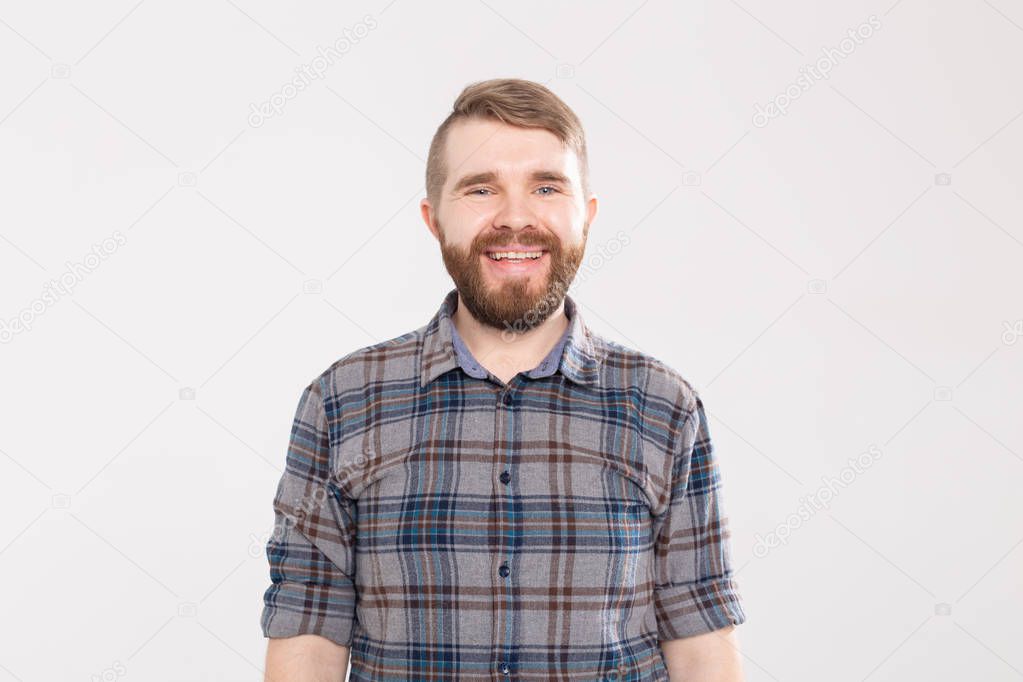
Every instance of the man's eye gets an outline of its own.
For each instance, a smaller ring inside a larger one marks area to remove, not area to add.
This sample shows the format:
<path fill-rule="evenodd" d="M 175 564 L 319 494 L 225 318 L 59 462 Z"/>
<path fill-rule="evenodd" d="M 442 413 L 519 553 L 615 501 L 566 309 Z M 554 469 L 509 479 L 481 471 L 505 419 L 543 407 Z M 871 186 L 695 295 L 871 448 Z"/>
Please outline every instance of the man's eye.
<path fill-rule="evenodd" d="M 537 189 L 545 196 L 561 191 L 559 189 L 553 186 L 544 186 Z M 488 188 L 477 188 L 468 191 L 469 195 L 483 196 L 486 194 L 479 194 L 482 193 L 492 193 Z M 544 193 L 543 190 L 550 190 Z"/>

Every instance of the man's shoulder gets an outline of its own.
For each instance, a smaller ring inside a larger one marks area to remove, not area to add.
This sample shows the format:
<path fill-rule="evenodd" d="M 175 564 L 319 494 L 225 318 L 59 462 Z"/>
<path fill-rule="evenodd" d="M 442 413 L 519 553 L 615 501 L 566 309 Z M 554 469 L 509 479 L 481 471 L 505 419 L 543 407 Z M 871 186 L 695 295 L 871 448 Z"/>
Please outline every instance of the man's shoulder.
<path fill-rule="evenodd" d="M 595 355 L 599 361 L 604 385 L 640 391 L 648 399 L 667 400 L 677 404 L 687 413 L 695 409 L 699 393 L 695 386 L 675 367 L 648 353 L 610 339 L 590 330 L 590 335 Z"/>
<path fill-rule="evenodd" d="M 336 359 L 313 379 L 313 383 L 320 383 L 324 391 L 337 393 L 339 388 L 364 387 L 372 383 L 414 378 L 418 376 L 419 362 L 421 355 L 422 340 L 426 325 L 391 338 L 358 348 Z"/>

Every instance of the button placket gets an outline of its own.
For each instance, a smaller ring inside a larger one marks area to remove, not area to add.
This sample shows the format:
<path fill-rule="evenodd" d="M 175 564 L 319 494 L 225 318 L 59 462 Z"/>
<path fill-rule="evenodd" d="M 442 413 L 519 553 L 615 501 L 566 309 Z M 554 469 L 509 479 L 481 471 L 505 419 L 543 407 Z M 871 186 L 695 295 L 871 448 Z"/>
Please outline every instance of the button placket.
<path fill-rule="evenodd" d="M 500 471 L 496 478 L 501 484 L 494 484 L 501 525 L 505 529 L 504 538 L 514 537 L 514 519 L 512 493 L 510 486 L 511 478 L 511 461 L 516 445 L 512 442 L 516 430 L 514 406 L 515 402 L 514 394 L 516 378 L 514 378 L 501 388 L 496 396 L 497 428 L 495 435 L 495 471 Z M 498 659 L 500 672 L 505 676 L 510 676 L 511 672 L 512 641 L 505 641 L 507 619 L 515 609 L 512 593 L 512 585 L 510 579 L 513 547 L 509 544 L 512 540 L 506 540 L 498 546 L 496 559 L 500 561 L 496 571 L 495 580 L 499 581 L 495 586 L 504 599 L 502 624 L 495 621 L 495 626 L 501 637 L 494 642 L 502 648 L 503 659 Z"/>
<path fill-rule="evenodd" d="M 514 402 L 514 400 L 510 385 L 499 393 L 497 403 L 499 410 L 502 405 L 509 408 Z M 499 475 L 500 482 L 506 486 L 508 485 L 511 479 L 510 469 L 504 468 Z"/>

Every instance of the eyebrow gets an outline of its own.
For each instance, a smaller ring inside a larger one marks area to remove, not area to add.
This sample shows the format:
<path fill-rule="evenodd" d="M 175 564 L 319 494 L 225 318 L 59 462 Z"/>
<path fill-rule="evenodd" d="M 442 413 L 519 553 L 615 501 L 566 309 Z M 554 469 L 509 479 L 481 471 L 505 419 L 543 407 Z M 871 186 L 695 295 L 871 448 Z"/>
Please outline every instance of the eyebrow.
<path fill-rule="evenodd" d="M 498 174 L 493 171 L 487 171 L 464 176 L 457 181 L 453 187 L 452 192 L 458 192 L 463 189 L 472 185 L 495 182 L 498 178 Z M 530 176 L 530 181 L 542 181 L 559 183 L 567 186 L 571 184 L 569 178 L 565 175 L 559 172 L 551 170 L 538 170 L 533 172 Z"/>

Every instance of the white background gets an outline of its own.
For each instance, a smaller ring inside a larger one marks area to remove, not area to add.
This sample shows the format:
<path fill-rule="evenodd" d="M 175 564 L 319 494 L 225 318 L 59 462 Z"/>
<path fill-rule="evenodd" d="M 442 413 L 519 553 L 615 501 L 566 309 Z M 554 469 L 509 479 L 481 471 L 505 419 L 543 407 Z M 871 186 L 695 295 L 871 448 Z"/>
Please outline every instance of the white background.
<path fill-rule="evenodd" d="M 593 330 L 670 363 L 702 391 L 722 465 L 738 576 L 749 621 L 739 629 L 748 681 L 1018 680 L 1023 677 L 1019 616 L 1023 603 L 1021 379 L 1023 375 L 1023 168 L 1023 7 L 1012 0 L 833 2 L 411 2 L 127 2 L 0 3 L 0 344 L 0 479 L 1 680 L 259 680 L 265 648 L 258 621 L 269 576 L 263 547 L 273 521 L 271 504 L 300 390 L 340 355 L 424 325 L 452 285 L 418 212 L 428 142 L 462 87 L 475 80 L 509 75 L 544 82 L 576 110 L 586 127 L 600 212 L 589 237 L 591 255 L 624 232 L 630 244 L 589 268 L 572 293 Z M 318 53 L 369 16 L 376 27 L 261 126 L 250 125 L 251 105 L 266 101 Z M 786 114 L 755 125 L 753 115 L 873 14 L 881 26 L 790 102 Z M 871 446 L 882 454 L 809 518 L 791 516 Z M 125 242 L 75 277 L 73 265 L 119 234 Z M 64 274 L 76 280 L 73 292 L 43 302 L 44 287 Z M 788 540 L 766 552 L 757 542 L 781 531 Z"/>

